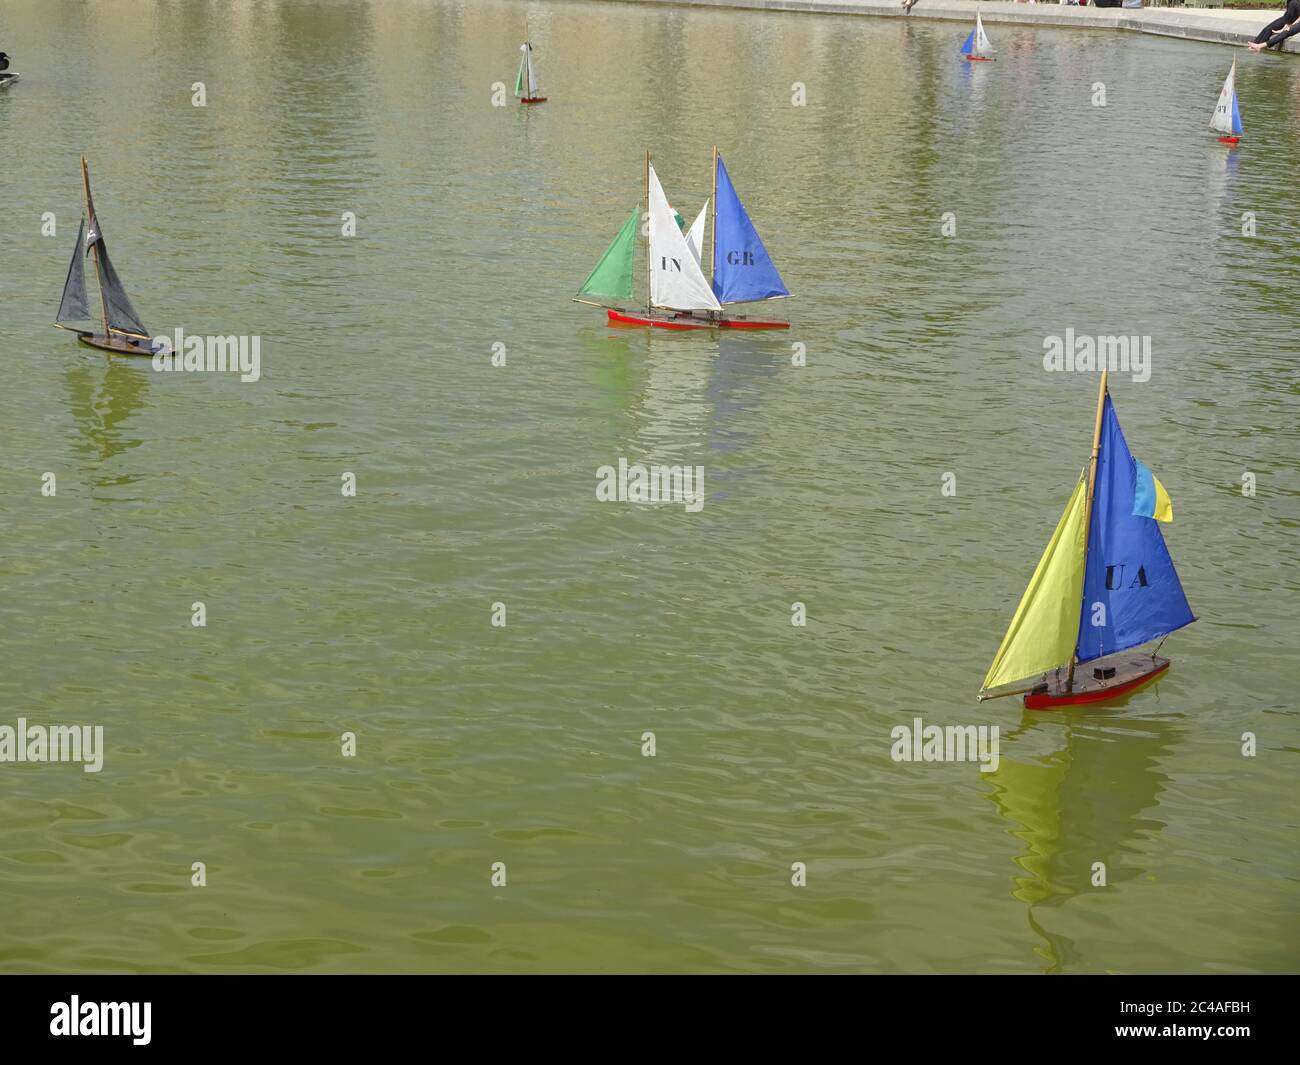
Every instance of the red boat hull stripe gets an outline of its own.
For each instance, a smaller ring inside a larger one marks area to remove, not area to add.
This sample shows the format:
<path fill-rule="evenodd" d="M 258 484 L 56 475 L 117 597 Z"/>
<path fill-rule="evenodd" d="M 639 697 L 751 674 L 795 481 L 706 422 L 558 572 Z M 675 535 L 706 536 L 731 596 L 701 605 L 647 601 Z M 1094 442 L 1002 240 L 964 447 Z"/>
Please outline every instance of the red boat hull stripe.
<path fill-rule="evenodd" d="M 618 322 L 633 325 L 673 329 L 697 329 L 720 328 L 745 329 L 780 329 L 789 328 L 789 323 L 781 321 L 760 321 L 719 319 L 714 321 L 664 320 L 633 316 L 611 309 L 607 309 L 608 319 L 612 322 Z"/>
<path fill-rule="evenodd" d="M 1066 706 L 1105 701 L 1127 693 L 1149 682 L 1159 676 L 1169 668 L 1167 660 L 1156 669 L 1115 687 L 1088 692 L 1054 696 L 1050 693 L 1026 694 L 1024 698 L 1025 709 L 1043 710 Z"/>

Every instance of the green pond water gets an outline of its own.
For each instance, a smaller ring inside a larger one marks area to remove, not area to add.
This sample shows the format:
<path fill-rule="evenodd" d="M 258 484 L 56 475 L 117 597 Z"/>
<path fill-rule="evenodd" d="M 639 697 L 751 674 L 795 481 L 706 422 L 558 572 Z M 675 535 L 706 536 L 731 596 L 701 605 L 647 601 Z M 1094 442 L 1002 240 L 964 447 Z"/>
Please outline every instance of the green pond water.
<path fill-rule="evenodd" d="M 966 25 L 591 2 L 10 0 L 0 36 L 23 80 L 0 96 L 0 426 L 0 721 L 103 726 L 104 766 L 0 763 L 0 970 L 11 972 L 1266 972 L 1299 968 L 1296 726 L 1300 60 L 1175 40 L 991 25 L 998 63 L 961 62 Z M 1089 450 L 1097 374 L 1045 372 L 1043 339 L 1066 331 L 1151 337 L 1151 379 L 1114 374 L 1110 387 L 1131 447 L 1168 487 L 1178 520 L 1165 533 L 1198 622 L 1168 639 L 1169 675 L 1114 706 L 1039 714 L 973 697 Z M 609 329 L 601 312 L 568 301 L 641 195 L 647 148 L 675 206 L 691 218 L 706 197 L 714 143 L 791 291 L 788 334 Z M 51 327 L 81 208 L 80 154 L 118 271 L 152 330 L 261 336 L 261 376 L 155 373 L 147 361 L 110 359 Z M 704 466 L 704 508 L 597 502 L 597 469 L 620 461 Z M 919 716 L 926 724 L 998 726 L 1001 764 L 893 762 L 890 730 Z M 548 104 L 492 107 L 493 83 L 512 85 L 526 15 Z M 1247 140 L 1230 154 L 1207 126 L 1233 55 Z"/>

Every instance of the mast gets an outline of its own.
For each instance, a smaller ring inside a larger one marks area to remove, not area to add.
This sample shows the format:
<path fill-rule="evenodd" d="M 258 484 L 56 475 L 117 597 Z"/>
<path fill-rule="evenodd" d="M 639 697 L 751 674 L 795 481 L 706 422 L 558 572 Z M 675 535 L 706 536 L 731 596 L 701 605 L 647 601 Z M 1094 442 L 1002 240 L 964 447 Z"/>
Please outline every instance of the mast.
<path fill-rule="evenodd" d="M 1108 367 L 1103 367 L 1100 380 L 1094 431 L 1090 460 L 1084 522 L 1084 536 L 1085 540 L 1084 559 L 1085 574 L 1091 526 L 1091 516 L 1093 508 L 1104 404 L 1107 390 Z M 1077 651 L 1071 658 L 1067 680 L 1067 691 L 1072 691 L 1077 656 Z"/>
<path fill-rule="evenodd" d="M 710 277 L 711 283 L 716 273 L 716 241 L 717 215 L 717 176 L 718 154 L 717 146 L 713 145 L 712 160 L 712 191 L 710 203 L 713 208 L 710 259 L 711 264 Z"/>
<path fill-rule="evenodd" d="M 650 224 L 651 209 L 650 198 L 650 184 L 649 179 L 651 156 L 647 149 L 645 167 L 645 201 L 647 219 L 646 224 L 647 291 L 646 298 L 646 310 L 648 315 L 651 309 L 652 279 L 653 265 L 651 255 Z"/>
<path fill-rule="evenodd" d="M 107 306 L 104 297 L 102 280 L 100 274 L 98 240 L 90 249 L 93 256 L 97 282 L 101 296 L 101 316 L 103 328 L 103 334 L 106 338 L 110 337 L 107 315 Z M 83 180 L 83 188 L 88 226 L 93 220 L 89 188 L 88 169 L 84 154 L 81 158 L 81 165 Z"/>
<path fill-rule="evenodd" d="M 525 45 L 525 73 L 527 89 L 526 97 L 530 99 L 533 98 L 533 90 L 531 82 L 531 45 L 526 38 Z"/>

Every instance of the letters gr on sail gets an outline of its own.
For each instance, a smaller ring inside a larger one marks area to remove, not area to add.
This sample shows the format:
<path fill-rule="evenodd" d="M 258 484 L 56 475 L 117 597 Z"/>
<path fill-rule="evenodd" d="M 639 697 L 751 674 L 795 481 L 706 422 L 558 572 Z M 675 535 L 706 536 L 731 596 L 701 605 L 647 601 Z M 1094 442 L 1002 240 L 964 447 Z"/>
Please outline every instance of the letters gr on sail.
<path fill-rule="evenodd" d="M 72 329 L 83 344 L 116 353 L 151 356 L 154 352 L 149 333 L 133 306 L 111 260 L 90 193 L 88 170 L 84 157 L 82 161 L 85 214 L 80 224 L 56 317 L 56 326 Z M 91 317 L 87 295 L 84 260 L 87 256 L 92 259 L 101 300 L 101 334 L 75 327 L 79 323 L 89 323 Z"/>
<path fill-rule="evenodd" d="M 984 681 L 981 694 L 1038 677 L 1030 686 L 997 694 L 1025 694 L 1025 707 L 1039 709 L 1098 701 L 1130 691 L 1160 674 L 1170 663 L 1154 654 L 1132 653 L 1136 648 L 1160 639 L 1195 620 L 1157 523 L 1172 520 L 1172 505 L 1163 484 L 1129 451 L 1103 376 L 1094 434 L 1094 459 L 1078 483 L 1026 589 Z M 1087 672 L 1075 669 L 1086 662 L 1094 665 Z"/>
<path fill-rule="evenodd" d="M 1212 129 L 1224 135 L 1219 138 L 1220 143 L 1236 144 L 1244 132 L 1241 121 L 1235 85 L 1236 60 L 1234 58 L 1232 66 L 1223 86 L 1211 118 L 1210 124 Z"/>
<path fill-rule="evenodd" d="M 716 164 L 715 244 L 712 288 L 721 303 L 749 302 L 789 296 L 789 292 L 772 262 L 765 247 L 736 192 L 722 159 L 718 157 Z"/>
<path fill-rule="evenodd" d="M 706 201 L 690 227 L 669 202 L 657 172 L 647 156 L 646 170 L 645 281 L 644 311 L 628 307 L 634 296 L 638 212 L 634 210 L 580 288 L 574 300 L 606 308 L 611 323 L 682 329 L 717 328 L 788 328 L 788 322 L 746 316 L 725 310 L 723 305 L 784 297 L 790 294 L 738 196 L 724 165 L 715 152 L 713 172 L 714 195 Z M 707 257 L 704 249 L 711 203 L 714 207 L 712 247 Z M 713 276 L 706 276 L 706 260 Z"/>

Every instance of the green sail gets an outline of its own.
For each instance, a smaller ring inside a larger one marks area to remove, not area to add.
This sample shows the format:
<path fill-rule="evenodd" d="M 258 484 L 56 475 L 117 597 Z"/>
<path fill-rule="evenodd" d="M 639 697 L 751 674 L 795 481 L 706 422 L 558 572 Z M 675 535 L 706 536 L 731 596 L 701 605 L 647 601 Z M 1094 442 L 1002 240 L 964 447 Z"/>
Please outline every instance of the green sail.
<path fill-rule="evenodd" d="M 524 95 L 525 89 L 524 85 L 525 67 L 527 60 L 526 52 L 521 58 L 520 64 L 517 75 L 516 84 L 514 90 L 515 96 L 520 96 Z"/>
<path fill-rule="evenodd" d="M 609 299 L 630 299 L 633 291 L 634 260 L 639 212 L 637 207 L 631 214 L 618 234 L 597 263 L 578 292 L 578 296 Z"/>

